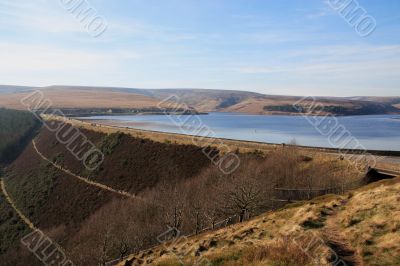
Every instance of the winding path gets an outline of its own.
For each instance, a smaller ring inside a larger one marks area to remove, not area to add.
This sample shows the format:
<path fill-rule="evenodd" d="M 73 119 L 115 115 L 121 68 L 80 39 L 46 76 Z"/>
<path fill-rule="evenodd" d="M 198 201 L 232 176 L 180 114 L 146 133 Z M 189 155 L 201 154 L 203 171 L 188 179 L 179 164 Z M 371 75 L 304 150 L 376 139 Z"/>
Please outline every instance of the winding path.
<path fill-rule="evenodd" d="M 67 169 L 65 169 L 61 166 L 53 162 L 43 155 L 37 148 L 35 140 L 32 140 L 33 147 L 37 154 L 44 160 L 48 162 L 54 166 L 56 168 L 73 177 L 85 183 L 107 191 L 115 193 L 122 196 L 134 199 L 144 200 L 143 199 L 139 197 L 125 191 L 118 190 L 103 184 L 96 182 L 90 180 L 81 176 L 77 175 L 73 173 Z"/>
<path fill-rule="evenodd" d="M 5 197 L 8 202 L 16 212 L 23 221 L 27 224 L 29 228 L 35 231 L 35 230 L 39 230 L 39 229 L 35 227 L 33 223 L 19 210 L 11 198 L 6 189 L 6 187 L 3 178 L 0 179 L 2 193 L 3 193 Z"/>
<path fill-rule="evenodd" d="M 4 181 L 1 177 L 0 180 L 1 190 L 10 206 L 11 206 L 18 215 L 23 222 L 33 231 L 38 232 L 43 236 L 44 236 L 61 251 L 65 254 L 67 254 L 64 248 L 54 241 L 52 240 L 31 222 L 18 208 L 8 193 L 6 189 L 6 186 Z"/>

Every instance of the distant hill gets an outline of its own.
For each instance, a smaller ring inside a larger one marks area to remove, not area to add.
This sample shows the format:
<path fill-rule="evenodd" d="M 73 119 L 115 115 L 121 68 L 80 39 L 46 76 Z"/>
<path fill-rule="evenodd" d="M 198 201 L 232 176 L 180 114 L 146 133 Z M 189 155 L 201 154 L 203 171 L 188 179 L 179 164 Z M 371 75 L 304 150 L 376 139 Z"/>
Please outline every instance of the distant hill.
<path fill-rule="evenodd" d="M 66 109 L 70 108 L 91 109 L 99 108 L 98 113 L 104 112 L 104 108 L 114 108 L 127 109 L 131 108 L 155 110 L 160 102 L 172 96 L 179 101 L 200 112 L 237 112 L 253 114 L 297 115 L 303 113 L 316 115 L 316 111 L 312 112 L 307 106 L 311 104 L 310 100 L 300 103 L 305 106 L 299 110 L 292 106 L 303 97 L 295 96 L 266 95 L 258 93 L 244 91 L 224 90 L 189 89 L 150 89 L 103 87 L 71 86 L 52 86 L 39 88 L 53 103 L 54 107 Z M 315 105 L 320 103 L 323 107 L 318 114 L 347 115 L 395 114 L 400 114 L 400 97 L 361 97 L 316 97 Z M 0 107 L 23 109 L 20 100 L 30 92 L 38 88 L 30 87 L 7 86 L 3 85 L 0 89 Z M 91 110 L 91 113 L 96 113 L 96 110 Z"/>
<path fill-rule="evenodd" d="M 241 91 L 213 90 L 189 89 L 167 89 L 165 90 L 152 90 L 154 97 L 161 99 L 173 94 L 178 96 L 180 100 L 191 106 L 201 112 L 238 112 L 252 114 L 262 114 L 291 115 L 300 114 L 302 113 L 293 106 L 296 102 L 301 101 L 300 105 L 309 106 L 323 105 L 324 107 L 319 114 L 348 115 L 390 114 L 400 114 L 399 104 L 400 102 L 400 97 L 392 97 L 388 98 L 382 97 L 357 97 L 361 99 L 333 97 L 315 97 L 315 103 L 311 103 L 309 99 L 302 101 L 303 97 L 295 96 L 267 95 L 257 93 Z M 313 112 L 304 108 L 303 113 L 317 114 L 317 109 Z"/>
<path fill-rule="evenodd" d="M 264 95 L 252 92 L 241 91 L 223 90 L 190 89 L 160 89 L 156 90 L 150 90 L 153 96 L 159 99 L 164 99 L 172 95 L 178 96 L 179 100 L 201 112 L 224 111 L 228 108 L 243 102 L 249 99 L 256 99 L 264 97 Z"/>

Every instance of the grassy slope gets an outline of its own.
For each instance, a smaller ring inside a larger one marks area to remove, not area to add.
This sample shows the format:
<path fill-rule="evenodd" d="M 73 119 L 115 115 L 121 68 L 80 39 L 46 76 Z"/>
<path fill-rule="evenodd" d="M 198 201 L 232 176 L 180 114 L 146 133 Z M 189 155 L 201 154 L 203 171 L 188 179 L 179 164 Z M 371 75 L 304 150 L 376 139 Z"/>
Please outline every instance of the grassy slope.
<path fill-rule="evenodd" d="M 275 212 L 271 212 L 260 216 L 248 222 L 231 226 L 227 228 L 193 237 L 186 240 L 166 244 L 129 258 L 133 265 L 139 262 L 144 265 L 180 265 L 176 253 L 186 263 L 190 265 L 201 258 L 208 258 L 212 265 L 311 265 L 311 258 L 317 258 L 323 265 L 328 263 L 329 248 L 333 248 L 348 264 L 362 262 L 366 265 L 400 265 L 400 259 L 400 177 L 393 180 L 379 182 L 360 189 L 343 196 L 330 195 L 308 202 L 296 204 Z M 303 252 L 313 240 L 321 243 L 318 250 L 310 249 L 308 253 Z M 124 262 L 119 265 L 131 265 Z"/>

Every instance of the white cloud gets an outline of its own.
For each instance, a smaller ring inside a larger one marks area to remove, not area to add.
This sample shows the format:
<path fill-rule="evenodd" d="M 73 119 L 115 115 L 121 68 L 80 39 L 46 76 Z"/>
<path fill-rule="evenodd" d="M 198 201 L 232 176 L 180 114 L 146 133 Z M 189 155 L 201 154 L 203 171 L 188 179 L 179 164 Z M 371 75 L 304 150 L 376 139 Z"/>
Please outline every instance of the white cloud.
<path fill-rule="evenodd" d="M 55 46 L 23 45 L 16 43 L 0 43 L 0 71 L 3 75 L 10 74 L 25 73 L 49 71 L 49 72 L 62 71 L 74 71 L 103 69 L 101 70 L 111 69 L 117 66 L 125 60 L 137 59 L 141 56 L 131 51 L 112 51 L 108 52 L 100 51 L 86 51 L 54 47 Z"/>

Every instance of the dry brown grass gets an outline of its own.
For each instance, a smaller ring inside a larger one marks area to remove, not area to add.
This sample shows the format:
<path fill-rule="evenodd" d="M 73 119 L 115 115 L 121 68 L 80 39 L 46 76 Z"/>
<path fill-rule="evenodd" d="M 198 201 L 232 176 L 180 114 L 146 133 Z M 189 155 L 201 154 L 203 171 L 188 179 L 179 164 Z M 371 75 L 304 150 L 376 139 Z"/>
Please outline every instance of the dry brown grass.
<path fill-rule="evenodd" d="M 187 259 L 183 258 L 181 261 L 175 256 L 167 256 L 155 264 L 158 266 L 178 266 L 182 262 L 186 265 L 210 265 L 233 266 L 249 265 L 250 266 L 273 265 L 283 265 L 300 266 L 313 265 L 310 257 L 302 250 L 301 245 L 307 243 L 296 243 L 291 239 L 280 239 L 270 244 L 262 246 L 252 246 L 252 244 L 244 245 L 243 247 L 227 248 L 216 251 L 200 259 L 193 258 Z"/>
<path fill-rule="evenodd" d="M 384 181 L 377 184 L 370 186 L 370 189 L 364 189 L 354 195 L 344 207 L 344 209 L 329 221 L 329 226 L 334 227 L 341 231 L 342 235 L 346 237 L 349 243 L 353 246 L 357 246 L 360 254 L 363 258 L 364 262 L 369 265 L 398 265 L 400 261 L 400 211 L 399 207 L 400 203 L 400 183 L 390 184 L 394 181 Z"/>
<path fill-rule="evenodd" d="M 285 265 L 294 265 L 304 266 L 310 264 L 311 260 L 309 256 L 305 253 L 301 247 L 306 245 L 306 243 L 295 243 L 293 239 L 284 238 L 276 240 L 276 242 L 266 246 L 254 247 L 250 247 L 245 250 L 244 253 L 243 265 L 255 264 L 266 262 L 268 261 L 274 264 Z"/>
<path fill-rule="evenodd" d="M 390 162 L 380 161 L 378 160 L 376 164 L 376 167 L 384 169 L 390 169 L 395 171 L 399 171 L 400 173 L 400 164 L 396 162 Z"/>
<path fill-rule="evenodd" d="M 47 90 L 42 90 L 45 98 L 52 101 L 52 107 L 57 108 L 136 108 L 157 107 L 159 100 L 147 96 L 130 93 L 107 91 L 85 90 L 74 89 L 66 90 L 49 89 Z M 18 109 L 27 109 L 19 102 L 30 93 L 22 92 L 24 93 L 2 94 L 0 98 L 0 106 L 3 107 Z"/>

